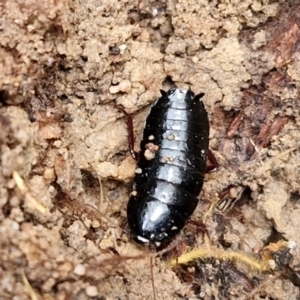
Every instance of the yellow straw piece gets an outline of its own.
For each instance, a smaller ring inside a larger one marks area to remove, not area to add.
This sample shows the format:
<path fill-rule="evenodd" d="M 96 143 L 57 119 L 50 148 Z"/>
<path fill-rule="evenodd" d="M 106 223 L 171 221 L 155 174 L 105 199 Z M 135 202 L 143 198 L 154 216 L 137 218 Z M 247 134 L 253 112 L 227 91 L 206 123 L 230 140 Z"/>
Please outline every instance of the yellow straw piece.
<path fill-rule="evenodd" d="M 223 260 L 231 260 L 238 261 L 244 263 L 253 268 L 259 271 L 266 271 L 270 269 L 267 261 L 257 260 L 245 255 L 238 252 L 232 251 L 226 251 L 218 249 L 214 249 L 208 248 L 210 249 L 199 248 L 183 254 L 177 258 L 169 261 L 168 265 L 172 267 L 178 265 L 182 264 L 186 264 L 191 261 L 198 259 L 211 258 Z"/>
<path fill-rule="evenodd" d="M 25 274 L 24 270 L 22 270 L 21 273 L 23 283 L 27 290 L 31 300 L 38 300 L 40 299 L 30 284 Z"/>
<path fill-rule="evenodd" d="M 13 178 L 17 186 L 21 192 L 24 197 L 24 202 L 27 207 L 38 211 L 41 213 L 45 213 L 46 211 L 45 207 L 36 199 L 29 193 L 29 190 L 24 181 L 20 176 L 18 172 L 17 171 L 13 171 Z"/>

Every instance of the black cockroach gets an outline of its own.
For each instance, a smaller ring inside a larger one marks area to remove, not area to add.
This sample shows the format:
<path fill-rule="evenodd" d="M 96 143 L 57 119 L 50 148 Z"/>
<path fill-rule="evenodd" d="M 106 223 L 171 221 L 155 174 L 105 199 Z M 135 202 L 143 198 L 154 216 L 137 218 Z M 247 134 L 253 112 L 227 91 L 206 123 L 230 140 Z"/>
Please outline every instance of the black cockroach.
<path fill-rule="evenodd" d="M 161 90 L 162 95 L 152 107 L 146 122 L 138 156 L 133 149 L 133 134 L 129 134 L 130 153 L 138 160 L 132 193 L 127 206 L 127 214 L 128 224 L 137 242 L 142 243 L 153 243 L 157 246 L 168 244 L 180 231 L 194 211 L 198 203 L 197 197 L 202 189 L 209 143 L 209 125 L 207 113 L 201 98 L 205 95 L 201 93 L 196 95 L 190 90 L 173 88 L 166 92 Z M 132 132 L 132 120 L 128 117 L 128 127 Z"/>

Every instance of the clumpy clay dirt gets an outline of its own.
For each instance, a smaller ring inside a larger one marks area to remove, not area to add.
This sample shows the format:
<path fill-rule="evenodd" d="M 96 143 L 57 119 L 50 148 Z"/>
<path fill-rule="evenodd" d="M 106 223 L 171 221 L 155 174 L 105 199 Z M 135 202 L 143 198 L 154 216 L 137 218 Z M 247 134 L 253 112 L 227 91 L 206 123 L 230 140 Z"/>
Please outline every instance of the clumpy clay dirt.
<path fill-rule="evenodd" d="M 299 154 L 300 124 L 299 106 L 300 68 L 299 42 L 300 6 L 296 1 L 246 0 L 227 1 L 207 0 L 148 0 L 132 1 L 120 0 L 55 1 L 8 0 L 0 2 L 0 274 L 0 299 L 32 299 L 154 299 L 153 284 L 157 299 L 299 299 L 300 227 L 300 158 Z M 159 89 L 167 89 L 174 85 L 205 93 L 204 102 L 210 117 L 210 147 L 220 165 L 217 171 L 206 175 L 198 207 L 192 218 L 194 224 L 187 224 L 180 237 L 176 248 L 167 257 L 177 258 L 183 252 L 201 247 L 217 249 L 223 253 L 240 253 L 246 257 L 268 260 L 267 271 L 260 271 L 239 259 L 233 261 L 211 254 L 173 268 L 168 266 L 165 257 L 159 256 L 152 260 L 152 268 L 147 249 L 139 247 L 131 240 L 126 223 L 126 207 L 134 175 L 135 163 L 128 151 L 125 116 L 115 107 L 120 106 L 133 116 L 137 151 L 148 109 L 160 95 Z M 205 222 L 206 230 L 198 224 Z"/>

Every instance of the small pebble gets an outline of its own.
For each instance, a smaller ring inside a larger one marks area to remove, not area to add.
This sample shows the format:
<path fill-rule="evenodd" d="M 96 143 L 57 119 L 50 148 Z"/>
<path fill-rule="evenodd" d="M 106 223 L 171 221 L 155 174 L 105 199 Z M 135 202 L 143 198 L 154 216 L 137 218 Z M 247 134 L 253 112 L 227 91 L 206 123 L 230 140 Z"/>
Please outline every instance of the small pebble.
<path fill-rule="evenodd" d="M 120 50 L 123 51 L 127 48 L 126 44 L 123 44 L 119 46 Z"/>
<path fill-rule="evenodd" d="M 119 46 L 121 56 L 122 55 L 124 54 L 127 47 L 126 44 L 123 44 Z"/>
<path fill-rule="evenodd" d="M 13 221 L 12 224 L 12 229 L 16 231 L 19 231 L 20 228 L 19 223 Z"/>
<path fill-rule="evenodd" d="M 113 86 L 112 85 L 109 89 L 109 91 L 111 94 L 115 94 L 119 92 L 119 86 L 117 85 Z"/>
<path fill-rule="evenodd" d="M 130 92 L 131 88 L 131 82 L 129 80 L 125 79 L 126 80 L 122 80 L 119 84 L 119 90 L 122 92 Z"/>
<path fill-rule="evenodd" d="M 76 266 L 74 270 L 74 272 L 76 275 L 80 275 L 81 276 L 85 275 L 86 270 L 84 266 L 81 264 L 80 264 Z"/>
<path fill-rule="evenodd" d="M 96 286 L 88 286 L 86 289 L 86 294 L 90 297 L 96 297 L 98 295 L 98 291 Z"/>
<path fill-rule="evenodd" d="M 44 173 L 43 171 L 43 175 L 44 179 L 50 180 L 54 180 L 56 175 L 54 169 L 55 168 L 45 168 Z"/>

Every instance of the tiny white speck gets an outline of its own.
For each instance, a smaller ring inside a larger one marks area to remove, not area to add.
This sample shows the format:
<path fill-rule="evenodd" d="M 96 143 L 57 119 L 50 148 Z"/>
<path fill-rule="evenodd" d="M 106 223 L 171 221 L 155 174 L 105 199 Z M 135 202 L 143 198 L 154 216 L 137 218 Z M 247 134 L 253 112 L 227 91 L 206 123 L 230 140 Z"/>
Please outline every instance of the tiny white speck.
<path fill-rule="evenodd" d="M 152 235 L 151 233 L 150 238 L 153 239 L 155 235 L 153 233 Z"/>
<path fill-rule="evenodd" d="M 161 244 L 161 242 L 155 242 L 155 244 L 158 248 Z"/>
<path fill-rule="evenodd" d="M 290 250 L 295 250 L 297 247 L 297 245 L 295 241 L 290 241 L 288 245 L 288 248 L 292 249 Z"/>
<path fill-rule="evenodd" d="M 167 139 L 171 141 L 175 140 L 175 136 L 172 132 L 170 135 L 168 135 Z"/>
<path fill-rule="evenodd" d="M 133 196 L 136 196 L 137 194 L 137 190 L 136 192 L 135 190 L 131 192 L 132 197 Z"/>
<path fill-rule="evenodd" d="M 48 65 L 51 66 L 55 60 L 53 57 L 49 57 L 48 60 Z"/>
<path fill-rule="evenodd" d="M 155 152 L 154 154 L 151 150 L 147 149 L 146 149 L 144 153 L 144 155 L 147 160 L 152 160 L 155 156 Z"/>
<path fill-rule="evenodd" d="M 85 275 L 86 271 L 85 267 L 81 264 L 79 264 L 75 267 L 74 272 L 75 274 L 80 276 Z"/>
<path fill-rule="evenodd" d="M 142 242 L 145 243 L 149 243 L 149 240 L 140 236 L 137 236 L 137 239 Z"/>
<path fill-rule="evenodd" d="M 90 286 L 86 287 L 86 294 L 90 297 L 96 297 L 98 294 L 98 290 L 96 286 Z"/>
<path fill-rule="evenodd" d="M 119 46 L 119 48 L 122 52 L 123 51 L 127 48 L 126 44 L 123 44 Z"/>
<path fill-rule="evenodd" d="M 147 138 L 150 140 L 154 140 L 155 136 L 154 138 L 154 135 L 151 135 Z"/>
<path fill-rule="evenodd" d="M 136 174 L 141 174 L 142 173 L 142 169 L 141 168 L 137 168 L 135 171 Z"/>
<path fill-rule="evenodd" d="M 170 229 L 173 230 L 177 230 L 179 228 L 175 226 L 174 226 Z"/>
<path fill-rule="evenodd" d="M 18 231 L 20 227 L 19 225 L 20 224 L 14 221 L 12 221 L 12 229 L 16 231 Z"/>

